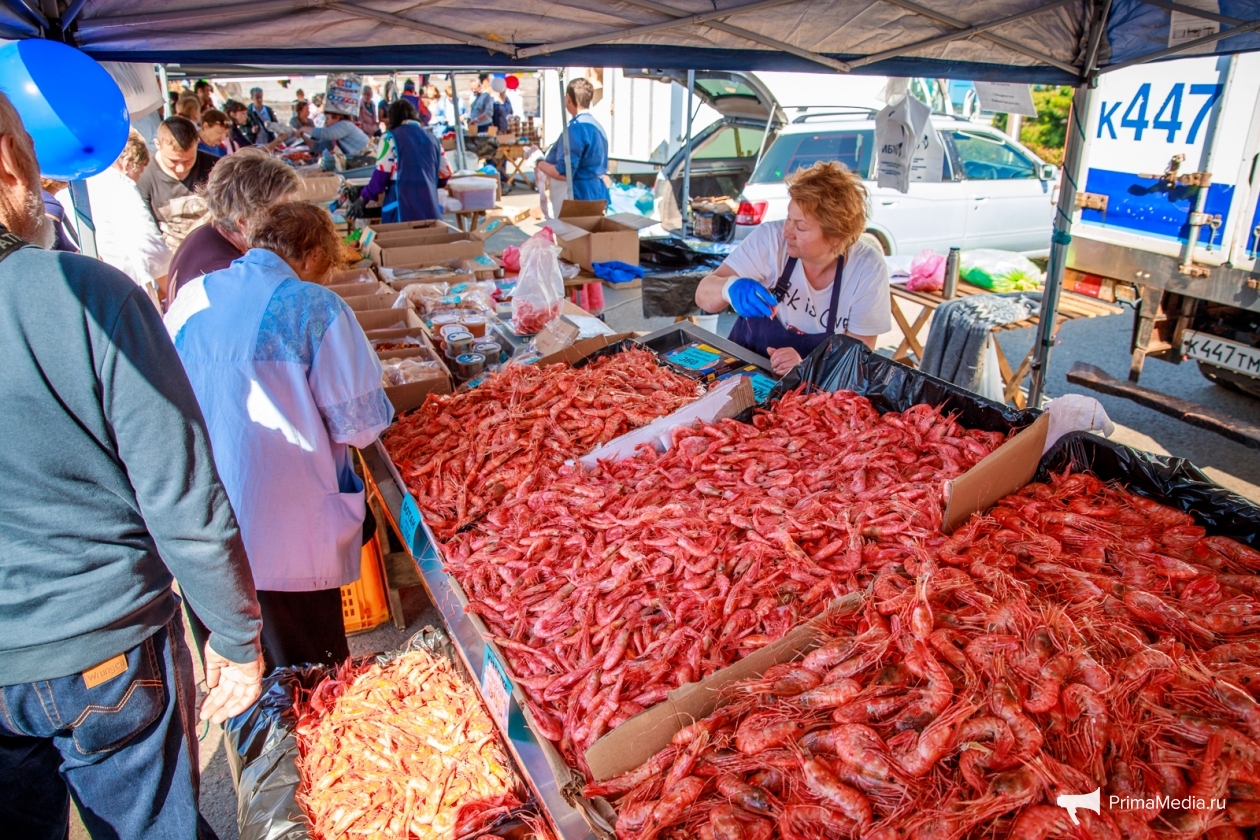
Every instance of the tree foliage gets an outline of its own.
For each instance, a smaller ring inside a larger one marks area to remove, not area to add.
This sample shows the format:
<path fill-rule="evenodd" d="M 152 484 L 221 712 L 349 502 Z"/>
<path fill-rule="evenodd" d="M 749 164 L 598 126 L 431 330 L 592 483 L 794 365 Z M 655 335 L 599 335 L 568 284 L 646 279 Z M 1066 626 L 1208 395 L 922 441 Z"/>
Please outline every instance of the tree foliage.
<path fill-rule="evenodd" d="M 1062 162 L 1067 129 L 1067 124 L 1072 98 L 1072 88 L 1066 86 L 1056 87 L 1038 87 L 1033 88 L 1032 96 L 1038 115 L 1035 119 L 1025 118 L 1020 135 L 1020 141 L 1047 162 L 1058 165 Z M 1007 124 L 1007 114 L 998 114 L 994 120 L 994 126 L 1005 131 Z"/>

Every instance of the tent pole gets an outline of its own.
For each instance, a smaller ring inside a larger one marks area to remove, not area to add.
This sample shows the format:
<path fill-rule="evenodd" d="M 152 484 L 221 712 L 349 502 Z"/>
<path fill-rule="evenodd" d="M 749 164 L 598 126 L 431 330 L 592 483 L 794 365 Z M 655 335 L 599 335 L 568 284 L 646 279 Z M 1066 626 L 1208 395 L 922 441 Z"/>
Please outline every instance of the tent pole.
<path fill-rule="evenodd" d="M 695 70 L 690 68 L 687 72 L 687 116 L 685 150 L 683 184 L 682 188 L 683 216 L 684 223 L 683 230 L 685 235 L 691 233 L 691 210 L 690 203 L 691 181 L 691 165 L 692 151 L 691 147 L 693 124 L 693 104 L 695 81 Z"/>
<path fill-rule="evenodd" d="M 457 154 L 459 159 L 459 170 L 465 169 L 465 146 L 462 119 L 459 106 L 460 101 L 458 96 L 455 71 L 451 69 L 448 74 L 452 94 L 450 104 L 454 112 L 454 124 Z"/>
<path fill-rule="evenodd" d="M 565 192 L 568 199 L 575 199 L 573 187 L 574 175 L 572 165 L 569 131 L 569 121 L 567 113 L 567 95 L 564 77 L 564 68 L 558 68 L 558 81 L 560 93 L 562 129 L 562 138 L 565 166 Z"/>
<path fill-rule="evenodd" d="M 1069 119 L 1063 166 L 1061 171 L 1060 190 L 1055 214 L 1050 252 L 1036 333 L 1034 361 L 1031 366 L 1032 379 L 1030 385 L 1028 405 L 1033 408 L 1039 408 L 1045 393 L 1050 352 L 1053 344 L 1057 314 L 1069 245 L 1071 241 L 1071 230 L 1086 141 L 1085 128 L 1092 99 L 1092 88 L 1089 81 L 1084 81 L 1075 88 Z"/>
<path fill-rule="evenodd" d="M 164 119 L 171 117 L 171 105 L 168 84 L 168 78 L 166 64 L 158 64 L 157 67 L 162 94 L 162 107 Z"/>
<path fill-rule="evenodd" d="M 70 182 L 69 188 L 72 202 L 77 220 L 77 228 L 79 236 L 80 251 L 83 255 L 95 258 L 99 256 L 95 236 L 95 229 L 86 182 L 80 179 Z"/>

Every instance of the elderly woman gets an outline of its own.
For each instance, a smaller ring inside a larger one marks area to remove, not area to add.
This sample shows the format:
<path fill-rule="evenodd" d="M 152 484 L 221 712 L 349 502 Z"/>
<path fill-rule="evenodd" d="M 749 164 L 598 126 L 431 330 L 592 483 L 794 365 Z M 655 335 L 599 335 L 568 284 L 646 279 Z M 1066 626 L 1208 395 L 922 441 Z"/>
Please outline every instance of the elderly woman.
<path fill-rule="evenodd" d="M 730 305 L 739 316 L 729 338 L 734 342 L 769 358 L 775 374 L 784 375 L 833 334 L 846 334 L 873 347 L 877 336 L 891 329 L 889 273 L 881 251 L 859 238 L 865 230 L 867 192 L 860 178 L 836 162 L 821 162 L 788 177 L 789 201 L 787 220 L 762 224 L 734 250 L 717 270 L 702 280 L 695 295 L 699 308 L 716 314 Z"/>
<path fill-rule="evenodd" d="M 381 387 L 381 365 L 347 304 L 321 285 L 341 249 L 328 212 L 301 202 L 274 206 L 258 215 L 248 231 L 250 250 L 227 269 L 196 278 L 183 290 L 165 320 L 206 420 L 216 465 L 240 525 L 263 612 L 262 646 L 267 669 L 306 662 L 336 663 L 348 657 L 339 588 L 358 579 L 365 507 L 364 487 L 352 468 L 349 447 L 367 447 L 392 421 L 392 409 Z"/>
<path fill-rule="evenodd" d="M 191 231 L 181 244 L 170 263 L 168 301 L 173 302 L 182 287 L 198 276 L 226 268 L 246 253 L 248 232 L 254 216 L 275 204 L 292 200 L 300 189 L 300 182 L 292 167 L 267 155 L 260 149 L 248 148 L 226 157 L 216 165 L 202 191 L 209 210 L 209 221 Z"/>

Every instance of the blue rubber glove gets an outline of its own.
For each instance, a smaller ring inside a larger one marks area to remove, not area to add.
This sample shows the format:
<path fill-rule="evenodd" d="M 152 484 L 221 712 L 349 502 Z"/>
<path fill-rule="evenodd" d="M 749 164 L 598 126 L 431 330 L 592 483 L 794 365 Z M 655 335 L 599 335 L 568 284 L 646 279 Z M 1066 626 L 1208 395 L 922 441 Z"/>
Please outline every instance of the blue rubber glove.
<path fill-rule="evenodd" d="M 757 281 L 749 278 L 737 278 L 726 282 L 722 294 L 738 315 L 747 318 L 771 317 L 777 304 L 774 295 Z"/>

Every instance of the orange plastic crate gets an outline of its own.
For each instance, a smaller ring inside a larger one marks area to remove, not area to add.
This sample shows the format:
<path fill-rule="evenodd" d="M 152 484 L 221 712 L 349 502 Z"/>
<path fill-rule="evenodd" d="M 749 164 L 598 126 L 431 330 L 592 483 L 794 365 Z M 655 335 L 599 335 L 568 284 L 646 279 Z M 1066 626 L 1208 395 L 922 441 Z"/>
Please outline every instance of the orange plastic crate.
<path fill-rule="evenodd" d="M 389 607 L 378 540 L 375 536 L 362 548 L 361 573 L 359 580 L 341 588 L 341 595 L 344 627 L 347 633 L 361 632 L 375 628 L 389 619 Z"/>

